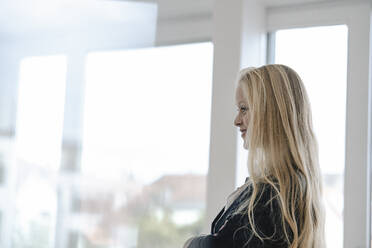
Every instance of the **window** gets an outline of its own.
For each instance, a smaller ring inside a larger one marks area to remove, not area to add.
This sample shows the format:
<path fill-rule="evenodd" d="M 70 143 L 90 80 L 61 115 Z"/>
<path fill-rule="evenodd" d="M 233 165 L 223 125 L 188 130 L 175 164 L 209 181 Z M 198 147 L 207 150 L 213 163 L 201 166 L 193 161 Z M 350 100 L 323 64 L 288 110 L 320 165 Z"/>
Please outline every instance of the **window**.
<path fill-rule="evenodd" d="M 59 167 L 62 136 L 64 105 L 67 60 L 66 56 L 55 56 L 30 57 L 22 59 L 20 67 L 20 78 L 18 92 L 17 120 L 15 141 L 16 169 L 15 210 L 15 216 L 12 240 L 13 247 L 52 247 L 54 241 L 56 214 L 57 205 L 56 178 Z"/>
<path fill-rule="evenodd" d="M 67 237 L 70 247 L 162 247 L 180 247 L 186 239 L 201 232 L 204 216 L 206 185 L 206 178 L 209 160 L 209 146 L 213 48 L 211 43 L 199 43 L 195 44 L 122 51 L 94 52 L 87 55 L 86 63 L 82 145 L 80 168 L 74 172 L 78 179 L 69 187 L 65 187 L 63 194 L 71 197 L 69 206 L 59 210 L 70 220 L 63 232 L 62 236 Z"/>
<path fill-rule="evenodd" d="M 103 247 L 179 247 L 190 236 L 201 233 L 204 220 L 206 182 L 209 160 L 209 147 L 213 50 L 213 45 L 209 42 L 168 47 L 88 53 L 86 58 L 84 97 L 71 86 L 66 92 L 67 56 L 49 56 L 29 57 L 21 60 L 15 138 L 16 170 L 11 173 L 17 179 L 6 189 L 12 191 L 15 184 L 14 201 L 10 200 L 5 210 L 15 209 L 15 220 L 1 220 L 1 229 L 12 230 L 11 247 L 51 247 L 57 244 L 68 248 Z M 65 121 L 74 121 L 79 110 L 64 118 L 66 100 L 77 103 L 82 96 L 84 100 L 82 115 L 82 138 L 77 137 L 72 141 L 66 140 L 65 127 L 67 123 L 70 139 L 72 124 Z"/>
<path fill-rule="evenodd" d="M 347 44 L 348 30 L 346 25 L 338 25 L 336 26 L 330 26 L 306 28 L 279 30 L 275 33 L 274 62 L 290 66 L 298 72 L 304 83 L 309 96 L 312 109 L 314 129 L 319 145 L 319 160 L 324 182 L 324 198 L 326 206 L 326 235 L 327 247 L 343 247 L 343 205 L 344 201 L 343 194 L 345 155 L 346 90 L 347 60 Z"/>

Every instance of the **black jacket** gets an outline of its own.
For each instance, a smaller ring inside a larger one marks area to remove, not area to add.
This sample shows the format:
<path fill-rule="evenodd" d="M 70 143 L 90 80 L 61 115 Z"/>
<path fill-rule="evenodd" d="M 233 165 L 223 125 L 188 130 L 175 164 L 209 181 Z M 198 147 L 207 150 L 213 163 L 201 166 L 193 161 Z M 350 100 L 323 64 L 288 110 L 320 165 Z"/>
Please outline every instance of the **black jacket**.
<path fill-rule="evenodd" d="M 233 214 L 233 213 L 247 197 L 250 197 L 252 192 L 252 186 L 248 186 L 244 191 L 240 193 L 234 201 L 225 212 L 225 206 L 214 219 L 211 226 L 211 234 L 199 236 L 192 239 L 188 247 L 189 248 L 264 248 L 285 248 L 290 247 L 286 241 L 283 227 L 281 223 L 281 218 L 278 199 L 275 196 L 274 189 L 268 184 L 264 184 L 261 191 L 262 195 L 259 199 L 254 210 L 254 218 L 256 230 L 260 235 L 262 237 L 271 237 L 271 239 L 265 239 L 262 241 L 254 234 L 249 223 L 247 214 Z M 291 233 L 287 225 L 288 236 L 289 235 L 291 239 Z"/>

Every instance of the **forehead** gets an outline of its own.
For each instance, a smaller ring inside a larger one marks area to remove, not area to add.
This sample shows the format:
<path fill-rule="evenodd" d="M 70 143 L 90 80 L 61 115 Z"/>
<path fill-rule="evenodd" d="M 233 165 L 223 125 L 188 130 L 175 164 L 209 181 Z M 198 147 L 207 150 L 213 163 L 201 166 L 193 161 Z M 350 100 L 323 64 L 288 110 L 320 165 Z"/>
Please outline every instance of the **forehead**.
<path fill-rule="evenodd" d="M 243 89 L 240 83 L 239 83 L 236 89 L 235 100 L 236 105 L 238 105 L 242 103 L 246 103 L 246 101 L 243 93 Z"/>

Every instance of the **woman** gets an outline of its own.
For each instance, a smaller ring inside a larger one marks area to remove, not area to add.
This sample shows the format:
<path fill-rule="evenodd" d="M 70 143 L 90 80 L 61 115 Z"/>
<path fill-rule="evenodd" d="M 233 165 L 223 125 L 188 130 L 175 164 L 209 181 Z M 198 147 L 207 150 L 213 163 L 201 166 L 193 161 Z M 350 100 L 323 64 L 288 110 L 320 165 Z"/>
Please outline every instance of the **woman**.
<path fill-rule="evenodd" d="M 313 132 L 310 105 L 304 85 L 298 74 L 286 65 L 272 64 L 256 68 L 251 67 L 241 70 L 238 76 L 236 91 L 236 103 L 238 107 L 238 113 L 233 124 L 240 128 L 244 142 L 244 148 L 249 150 L 248 165 L 249 177 L 246 182 L 229 196 L 226 205 L 217 216 L 212 224 L 211 234 L 190 238 L 183 247 L 192 248 L 246 247 L 251 248 L 285 247 L 296 248 L 325 248 L 324 227 L 324 209 L 322 199 L 322 183 L 318 160 L 317 142 Z"/>

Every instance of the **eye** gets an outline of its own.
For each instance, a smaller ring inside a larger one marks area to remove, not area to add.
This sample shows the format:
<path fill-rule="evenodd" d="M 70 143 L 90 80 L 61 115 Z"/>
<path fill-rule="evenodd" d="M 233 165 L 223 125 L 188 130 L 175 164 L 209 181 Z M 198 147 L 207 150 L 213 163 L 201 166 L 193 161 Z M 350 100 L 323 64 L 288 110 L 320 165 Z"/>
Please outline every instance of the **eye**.
<path fill-rule="evenodd" d="M 246 107 L 240 107 L 239 111 L 240 110 L 243 112 L 241 113 L 245 113 L 247 110 L 247 108 Z"/>

